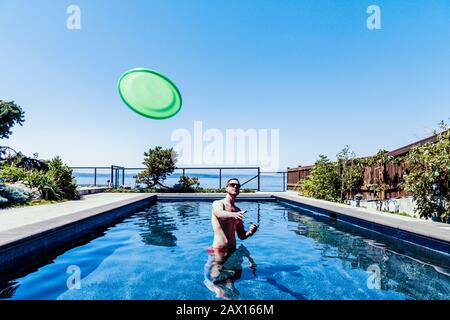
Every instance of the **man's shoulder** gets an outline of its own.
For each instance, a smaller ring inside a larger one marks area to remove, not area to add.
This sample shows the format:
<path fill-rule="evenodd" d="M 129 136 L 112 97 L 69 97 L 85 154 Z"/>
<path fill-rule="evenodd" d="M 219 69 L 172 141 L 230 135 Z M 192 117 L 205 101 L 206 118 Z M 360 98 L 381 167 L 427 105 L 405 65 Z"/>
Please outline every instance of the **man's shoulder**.
<path fill-rule="evenodd" d="M 223 199 L 218 199 L 220 200 L 216 200 L 213 202 L 213 206 L 216 205 L 222 205 L 223 207 L 224 204 Z"/>

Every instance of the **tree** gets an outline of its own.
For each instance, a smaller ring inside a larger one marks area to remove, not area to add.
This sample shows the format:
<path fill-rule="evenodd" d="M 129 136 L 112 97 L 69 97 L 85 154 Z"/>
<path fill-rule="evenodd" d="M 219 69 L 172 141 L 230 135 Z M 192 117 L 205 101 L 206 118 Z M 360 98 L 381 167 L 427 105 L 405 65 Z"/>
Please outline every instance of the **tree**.
<path fill-rule="evenodd" d="M 326 156 L 320 154 L 319 158 L 311 172 L 299 185 L 298 190 L 302 195 L 315 198 L 329 201 L 340 202 L 342 198 L 340 197 L 341 182 L 335 166 Z"/>
<path fill-rule="evenodd" d="M 398 163 L 398 160 L 391 156 L 388 151 L 384 150 L 379 150 L 377 154 L 368 160 L 368 165 L 373 167 L 375 173 L 371 180 L 371 183 L 367 187 L 374 192 L 375 195 L 379 197 L 380 201 L 385 199 L 385 191 L 390 187 L 391 183 L 389 176 L 387 172 L 387 165 L 392 164 Z"/>
<path fill-rule="evenodd" d="M 362 175 L 363 161 L 356 159 L 355 160 L 356 156 L 354 152 L 349 149 L 351 148 L 347 145 L 342 151 L 337 154 L 336 170 L 341 182 L 340 185 L 340 197 L 342 201 L 346 200 L 350 197 L 352 192 L 363 183 Z"/>
<path fill-rule="evenodd" d="M 15 124 L 23 125 L 22 124 L 24 121 L 24 113 L 20 106 L 19 106 L 12 101 L 7 102 L 7 101 L 0 100 L 0 139 L 8 139 L 11 134 L 12 134 L 11 129 Z"/>
<path fill-rule="evenodd" d="M 449 190 L 450 170 L 450 131 L 447 126 L 442 122 L 440 123 L 441 131 L 436 133 L 437 138 L 435 143 L 427 143 L 421 146 L 417 146 L 412 148 L 406 157 L 405 162 L 408 172 L 405 177 L 405 189 L 413 194 L 414 199 L 416 202 L 416 211 L 424 218 L 434 217 L 444 221 L 448 221 L 450 217 L 450 194 Z"/>
<path fill-rule="evenodd" d="M 153 149 L 149 149 L 149 151 L 144 153 L 144 159 L 143 163 L 146 167 L 146 169 L 135 176 L 136 182 L 146 184 L 148 188 L 158 185 L 162 187 L 168 188 L 161 183 L 175 170 L 175 164 L 177 160 L 177 155 L 173 148 L 167 149 L 158 146 Z"/>
<path fill-rule="evenodd" d="M 48 164 L 44 161 L 40 160 L 35 157 L 31 158 L 24 155 L 20 152 L 15 151 L 9 147 L 0 147 L 0 164 L 6 164 L 17 167 L 26 169 L 27 170 L 39 170 L 44 171 L 48 170 Z M 14 155 L 11 153 L 14 152 Z"/>

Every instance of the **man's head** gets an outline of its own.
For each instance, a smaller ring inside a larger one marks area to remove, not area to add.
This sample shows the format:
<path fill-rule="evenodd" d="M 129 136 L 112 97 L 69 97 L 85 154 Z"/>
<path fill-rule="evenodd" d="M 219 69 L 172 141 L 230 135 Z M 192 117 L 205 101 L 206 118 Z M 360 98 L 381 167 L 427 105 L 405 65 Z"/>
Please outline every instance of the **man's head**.
<path fill-rule="evenodd" d="M 241 187 L 239 180 L 236 178 L 232 178 L 227 181 L 226 188 L 226 192 L 232 196 L 236 196 L 239 195 L 240 191 L 240 185 Z"/>

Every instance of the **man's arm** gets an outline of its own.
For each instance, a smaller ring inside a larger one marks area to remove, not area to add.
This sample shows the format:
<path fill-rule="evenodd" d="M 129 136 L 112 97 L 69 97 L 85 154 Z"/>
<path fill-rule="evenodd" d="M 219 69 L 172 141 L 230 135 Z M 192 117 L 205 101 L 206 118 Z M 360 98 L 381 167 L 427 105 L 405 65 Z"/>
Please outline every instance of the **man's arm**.
<path fill-rule="evenodd" d="M 241 220 L 236 226 L 236 232 L 240 240 L 246 240 L 244 239 L 248 238 L 247 234 L 244 228 L 243 222 Z"/>
<path fill-rule="evenodd" d="M 240 240 L 244 240 L 251 236 L 256 232 L 257 228 L 258 227 L 254 224 L 251 226 L 249 231 L 245 231 L 243 223 L 243 221 L 240 221 L 236 226 L 236 231 Z"/>
<path fill-rule="evenodd" d="M 223 204 L 222 201 L 218 200 L 213 202 L 213 210 L 212 208 L 213 213 L 218 219 L 233 218 L 241 220 L 241 222 L 244 217 L 241 212 L 231 212 L 224 210 Z"/>

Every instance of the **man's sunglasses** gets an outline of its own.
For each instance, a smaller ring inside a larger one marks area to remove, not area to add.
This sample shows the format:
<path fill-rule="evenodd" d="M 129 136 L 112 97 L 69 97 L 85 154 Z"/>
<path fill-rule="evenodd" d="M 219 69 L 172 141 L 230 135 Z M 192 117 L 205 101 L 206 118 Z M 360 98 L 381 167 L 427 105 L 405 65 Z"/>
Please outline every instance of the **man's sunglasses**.
<path fill-rule="evenodd" d="M 234 183 L 229 183 L 228 186 L 233 187 L 239 188 L 242 186 L 240 184 Z"/>

